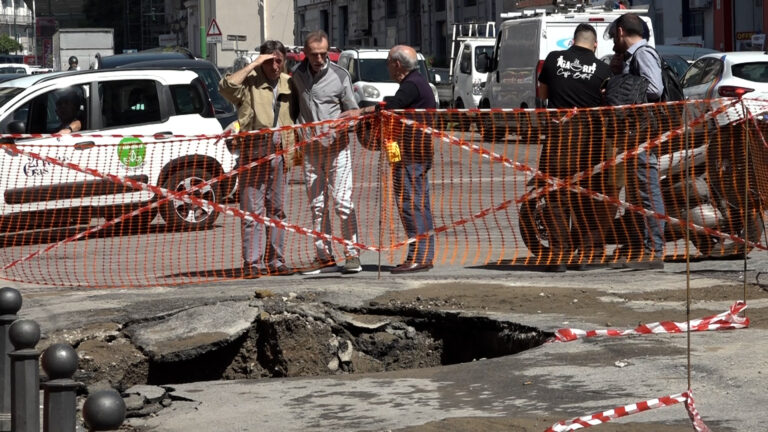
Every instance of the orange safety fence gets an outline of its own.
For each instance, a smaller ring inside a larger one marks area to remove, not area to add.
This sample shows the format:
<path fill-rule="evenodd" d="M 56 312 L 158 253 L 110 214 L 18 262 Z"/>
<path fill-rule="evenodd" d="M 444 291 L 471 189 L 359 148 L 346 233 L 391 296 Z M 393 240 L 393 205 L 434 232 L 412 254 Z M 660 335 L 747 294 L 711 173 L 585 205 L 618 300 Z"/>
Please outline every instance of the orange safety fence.
<path fill-rule="evenodd" d="M 136 287 L 190 283 L 241 278 L 243 261 L 241 225 L 246 219 L 285 233 L 284 253 L 287 266 L 303 270 L 311 266 L 318 242 L 331 242 L 337 263 L 344 263 L 345 249 L 359 249 L 367 271 L 380 261 L 386 267 L 404 262 L 409 247 L 424 248 L 429 235 L 434 237 L 434 266 L 587 264 L 614 261 L 620 249 L 629 260 L 647 260 L 646 224 L 664 222 L 664 253 L 668 259 L 682 259 L 686 252 L 701 257 L 743 254 L 744 247 L 765 249 L 762 217 L 768 190 L 768 101 L 720 99 L 573 110 L 388 110 L 362 117 L 220 136 L 128 137 L 84 133 L 77 135 L 3 135 L 0 229 L 2 279 L 26 283 L 103 287 Z M 238 180 L 263 175 L 265 166 L 280 159 L 333 168 L 334 160 L 350 167 L 335 170 L 339 176 L 351 175 L 353 212 L 344 205 L 344 187 L 330 187 L 310 206 L 308 191 L 313 185 L 303 166 L 286 163 L 282 220 L 240 210 Z M 427 162 L 434 230 L 408 237 L 400 217 L 402 191 L 398 169 L 415 162 Z M 647 154 L 658 156 L 661 208 L 643 203 L 643 178 L 653 176 Z M 242 146 L 263 147 L 278 136 L 286 149 L 237 162 Z M 340 223 L 340 215 L 358 229 L 356 239 Z M 311 207 L 318 216 L 314 224 Z"/>

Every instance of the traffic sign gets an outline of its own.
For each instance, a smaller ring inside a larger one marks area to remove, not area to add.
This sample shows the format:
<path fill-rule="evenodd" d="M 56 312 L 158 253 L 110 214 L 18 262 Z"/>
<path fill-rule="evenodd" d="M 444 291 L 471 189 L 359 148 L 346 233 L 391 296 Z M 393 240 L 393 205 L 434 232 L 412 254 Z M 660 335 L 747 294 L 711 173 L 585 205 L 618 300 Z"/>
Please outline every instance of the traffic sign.
<path fill-rule="evenodd" d="M 246 35 L 235 35 L 229 34 L 231 35 L 227 35 L 227 40 L 230 41 L 245 41 L 247 40 Z"/>
<path fill-rule="evenodd" d="M 222 33 L 215 18 L 213 18 L 208 28 L 206 35 L 208 37 L 217 36 L 221 37 Z"/>

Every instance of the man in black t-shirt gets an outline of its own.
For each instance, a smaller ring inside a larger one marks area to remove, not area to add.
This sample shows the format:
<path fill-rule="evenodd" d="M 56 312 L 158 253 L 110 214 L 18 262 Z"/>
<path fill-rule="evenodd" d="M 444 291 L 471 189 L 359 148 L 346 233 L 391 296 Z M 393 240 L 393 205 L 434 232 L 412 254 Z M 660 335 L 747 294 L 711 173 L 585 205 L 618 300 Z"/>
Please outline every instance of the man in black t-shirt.
<path fill-rule="evenodd" d="M 540 96 L 548 101 L 548 108 L 577 108 L 596 107 L 601 105 L 601 85 L 611 74 L 608 65 L 596 57 L 597 35 L 594 27 L 588 24 L 579 24 L 575 30 L 573 44 L 568 50 L 551 52 L 547 57 L 538 78 L 540 85 Z M 547 139 L 542 150 L 539 166 L 541 171 L 559 179 L 565 179 L 598 163 L 604 159 L 605 153 L 601 138 L 597 136 L 602 129 L 597 111 L 579 110 L 575 115 L 566 118 L 566 111 L 547 111 Z M 550 262 L 566 263 L 577 248 L 580 252 L 576 258 L 581 263 L 601 260 L 603 255 L 601 236 L 599 230 L 601 220 L 605 221 L 608 209 L 588 198 L 562 190 L 549 192 L 547 199 L 550 210 L 546 223 L 553 255 Z M 599 192 L 604 190 L 604 176 L 597 175 L 580 182 L 581 186 Z M 581 230 L 573 235 L 569 234 L 568 223 L 571 213 L 573 218 L 573 226 Z M 548 266 L 548 270 L 565 271 L 565 263 Z"/>

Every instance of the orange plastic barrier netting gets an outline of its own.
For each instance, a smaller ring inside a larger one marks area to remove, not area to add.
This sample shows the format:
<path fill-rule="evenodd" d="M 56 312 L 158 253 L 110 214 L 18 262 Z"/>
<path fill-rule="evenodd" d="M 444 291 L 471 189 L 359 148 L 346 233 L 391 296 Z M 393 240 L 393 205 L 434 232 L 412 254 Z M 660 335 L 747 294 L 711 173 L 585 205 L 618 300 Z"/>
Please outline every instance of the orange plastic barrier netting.
<path fill-rule="evenodd" d="M 665 222 L 664 249 L 667 258 L 682 258 L 688 249 L 692 256 L 717 256 L 743 253 L 744 247 L 765 249 L 762 214 L 768 191 L 767 101 L 725 99 L 576 110 L 421 110 L 383 111 L 366 117 L 280 128 L 276 133 L 284 144 L 294 142 L 298 152 L 281 151 L 238 163 L 233 151 L 249 143 L 258 147 L 275 138 L 272 130 L 213 137 L 180 137 L 159 141 L 151 137 L 117 137 L 84 133 L 58 141 L 48 136 L 3 136 L 3 169 L 0 179 L 3 195 L 0 229 L 2 278 L 26 283 L 108 287 L 154 286 L 240 278 L 243 259 L 240 223 L 247 218 L 285 232 L 284 255 L 288 267 L 308 268 L 315 257 L 317 240 L 331 241 L 337 262 L 343 264 L 345 248 L 360 248 L 364 263 L 390 265 L 404 261 L 409 244 L 434 235 L 434 264 L 470 266 L 608 262 L 615 259 L 618 247 L 623 246 L 631 259 L 644 259 L 643 234 L 648 223 Z M 327 235 L 313 221 L 304 168 L 300 165 L 285 170 L 283 221 L 240 211 L 237 181 L 271 164 L 277 157 L 330 166 L 344 148 L 348 152 L 352 189 L 357 238 L 353 244 L 338 219 L 347 212 L 330 197 L 343 191 L 326 188 L 325 220 L 331 225 Z M 429 181 L 434 228 L 429 234 L 408 238 L 400 220 L 399 192 L 392 175 L 398 164 L 430 160 Z M 644 184 L 636 179 L 652 174 L 646 161 L 648 153 L 658 156 L 662 210 L 643 204 Z M 689 229 L 690 249 L 685 246 L 686 225 Z"/>

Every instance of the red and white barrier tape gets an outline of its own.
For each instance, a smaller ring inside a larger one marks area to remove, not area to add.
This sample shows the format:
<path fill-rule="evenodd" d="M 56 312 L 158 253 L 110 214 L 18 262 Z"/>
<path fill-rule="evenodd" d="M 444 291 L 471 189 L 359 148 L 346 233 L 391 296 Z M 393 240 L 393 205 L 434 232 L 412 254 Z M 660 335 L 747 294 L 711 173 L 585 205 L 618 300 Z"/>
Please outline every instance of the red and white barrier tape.
<path fill-rule="evenodd" d="M 579 339 L 601 336 L 616 337 L 629 335 L 650 334 L 675 333 L 716 330 L 739 329 L 748 327 L 750 322 L 748 317 L 742 317 L 737 315 L 747 307 L 746 303 L 738 301 L 727 311 L 719 314 L 687 322 L 675 322 L 667 321 L 641 325 L 633 329 L 624 330 L 610 329 L 586 330 L 565 328 L 556 330 L 554 337 L 547 342 L 567 342 Z"/>
<path fill-rule="evenodd" d="M 586 428 L 608 422 L 612 420 L 653 409 L 666 407 L 683 402 L 694 427 L 697 432 L 710 432 L 710 429 L 706 426 L 695 408 L 691 389 L 680 394 L 672 395 L 627 405 L 613 409 L 590 415 L 579 417 L 565 421 L 561 421 L 548 428 L 545 432 L 566 432 Z"/>

